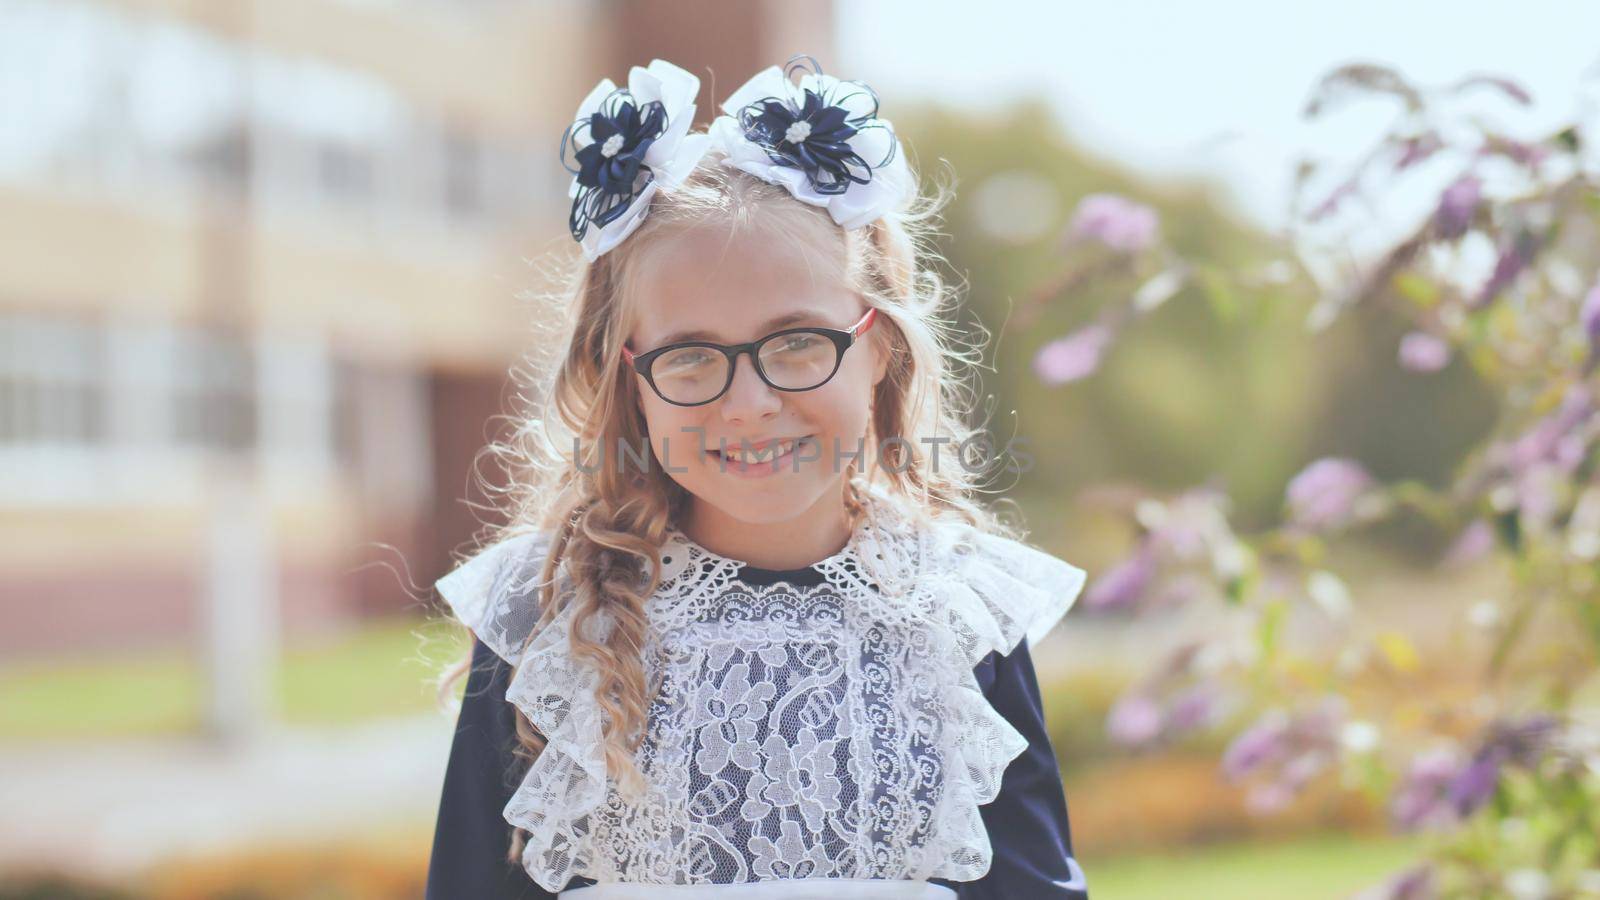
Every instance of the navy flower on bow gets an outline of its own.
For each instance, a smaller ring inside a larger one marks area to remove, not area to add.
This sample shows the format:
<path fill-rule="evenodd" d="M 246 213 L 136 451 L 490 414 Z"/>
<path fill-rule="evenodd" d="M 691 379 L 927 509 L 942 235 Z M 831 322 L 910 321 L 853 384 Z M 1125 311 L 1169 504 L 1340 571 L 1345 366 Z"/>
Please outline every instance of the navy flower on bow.
<path fill-rule="evenodd" d="M 836 223 L 848 230 L 862 227 L 904 207 L 915 193 L 915 181 L 889 120 L 878 116 L 878 96 L 865 84 L 824 75 L 813 58 L 797 54 L 783 68 L 773 65 L 756 74 L 721 104 L 722 114 L 714 120 L 708 132 L 713 145 L 722 151 L 722 163 L 781 186 L 803 203 L 825 208 Z"/>
<path fill-rule="evenodd" d="M 897 144 L 890 139 L 887 154 L 880 162 L 868 163 L 850 142 L 863 129 L 885 129 L 875 121 L 878 110 L 877 96 L 865 84 L 821 78 L 822 74 L 814 58 L 798 55 L 784 67 L 783 82 L 790 83 L 794 72 L 809 69 L 811 76 L 802 82 L 800 102 L 790 97 L 767 96 L 742 107 L 737 117 L 746 139 L 766 149 L 773 163 L 803 170 L 815 192 L 825 195 L 840 195 L 853 184 L 866 184 L 872 179 L 872 170 L 884 166 L 893 158 Z"/>
<path fill-rule="evenodd" d="M 621 88 L 604 78 L 581 103 L 572 123 L 562 135 L 560 154 L 562 165 L 575 176 L 568 194 L 573 200 L 568 227 L 591 262 L 616 246 L 643 222 L 655 192 L 682 184 L 709 147 L 709 137 L 687 133 L 693 121 L 700 80 L 695 75 L 658 58 L 645 67 L 632 67 L 627 88 Z"/>
<path fill-rule="evenodd" d="M 579 189 L 569 219 L 569 226 L 574 238 L 581 241 L 591 223 L 603 227 L 622 215 L 650 177 L 650 169 L 643 163 L 650 146 L 665 132 L 667 119 L 664 105 L 656 100 L 639 107 L 625 89 L 618 89 L 588 119 L 574 124 L 563 136 L 562 158 L 564 166 L 577 132 L 586 130 L 590 141 L 572 154 L 578 167 L 566 166 L 575 176 Z"/>

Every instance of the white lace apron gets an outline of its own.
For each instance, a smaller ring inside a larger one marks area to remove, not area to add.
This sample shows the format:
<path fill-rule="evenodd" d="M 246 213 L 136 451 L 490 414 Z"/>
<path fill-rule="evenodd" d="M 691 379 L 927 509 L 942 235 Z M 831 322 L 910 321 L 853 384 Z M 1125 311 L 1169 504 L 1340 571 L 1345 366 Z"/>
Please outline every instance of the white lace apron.
<path fill-rule="evenodd" d="M 926 880 L 975 881 L 987 872 L 993 853 L 978 807 L 996 798 L 1005 767 L 1026 748 L 1026 741 L 984 698 L 972 669 L 991 651 L 1009 653 L 1023 638 L 1038 639 L 1071 607 L 1085 580 L 1084 570 L 1034 548 L 957 523 L 926 521 L 878 486 L 867 493 L 867 513 L 843 550 L 813 566 L 825 577 L 815 586 L 747 584 L 736 577 L 744 563 L 714 554 L 673 529 L 661 550 L 662 582 L 648 602 L 647 673 L 658 684 L 638 760 L 648 786 L 642 798 L 625 799 L 608 779 L 602 746 L 602 713 L 593 696 L 596 674 L 569 653 L 570 606 L 523 648 L 532 624 L 546 535 L 528 533 L 490 546 L 436 584 L 456 616 L 495 652 L 518 666 L 506 695 L 549 740 L 503 811 L 506 819 L 529 833 L 522 862 L 534 882 L 558 892 L 576 875 L 600 882 L 567 895 L 606 900 L 664 886 L 718 886 L 706 895 L 734 897 L 938 897 L 953 893 Z"/>

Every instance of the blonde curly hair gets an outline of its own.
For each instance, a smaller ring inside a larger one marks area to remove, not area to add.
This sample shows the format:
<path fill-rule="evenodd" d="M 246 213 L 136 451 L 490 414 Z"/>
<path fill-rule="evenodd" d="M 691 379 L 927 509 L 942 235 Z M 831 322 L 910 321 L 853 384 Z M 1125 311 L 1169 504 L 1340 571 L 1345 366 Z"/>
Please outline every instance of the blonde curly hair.
<path fill-rule="evenodd" d="M 631 277 L 647 248 L 697 225 L 715 221 L 735 229 L 759 227 L 776 239 L 796 242 L 839 264 L 866 303 L 880 311 L 874 337 L 884 342 L 890 365 L 873 393 L 866 458 L 874 471 L 858 474 L 854 457 L 845 475 L 847 511 L 858 519 L 863 507 L 857 475 L 885 477 L 888 488 L 933 519 L 955 518 L 992 533 L 1014 536 L 1018 531 L 975 500 L 984 471 L 931 460 L 923 441 L 948 439 L 951 448 L 983 432 L 984 423 L 973 423 L 979 342 L 962 344 L 945 313 L 958 294 L 934 269 L 942 260 L 932 245 L 939 213 L 952 194 L 947 187 L 927 196 L 919 189 L 903 208 L 859 229 L 842 230 L 824 209 L 797 201 L 785 189 L 723 164 L 714 150 L 678 188 L 658 191 L 639 229 L 608 253 L 565 274 L 566 290 L 532 297 L 550 308 L 534 316 L 553 329 L 515 372 L 520 405 L 512 437 L 484 448 L 505 474 L 504 484 L 484 484 L 484 490 L 501 499 L 507 524 L 483 536 L 485 544 L 530 531 L 548 532 L 551 546 L 542 571 L 537 630 L 572 605 L 571 651 L 601 674 L 595 697 L 604 714 L 605 762 L 620 790 L 633 792 L 643 784 L 633 756 L 643 738 L 651 696 L 642 651 L 648 627 L 644 604 L 660 583 L 659 549 L 690 496 L 658 466 L 601 466 L 594 457 L 608 447 L 642 447 L 648 435 L 637 402 L 637 379 L 617 361 L 631 330 Z M 531 761 L 543 749 L 545 739 L 518 710 L 519 754 Z M 440 698 L 470 666 L 471 652 L 440 678 Z M 515 829 L 507 859 L 519 860 L 523 834 Z M 563 571 L 566 588 L 556 591 L 556 573 Z M 610 628 L 594 628 L 602 613 Z"/>

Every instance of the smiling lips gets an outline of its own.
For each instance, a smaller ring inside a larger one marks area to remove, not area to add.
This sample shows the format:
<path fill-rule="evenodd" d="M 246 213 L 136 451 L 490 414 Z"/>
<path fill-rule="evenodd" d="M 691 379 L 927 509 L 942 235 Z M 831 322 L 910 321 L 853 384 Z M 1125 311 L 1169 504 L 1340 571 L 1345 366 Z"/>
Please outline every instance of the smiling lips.
<path fill-rule="evenodd" d="M 806 440 L 809 435 L 796 438 L 776 439 L 770 438 L 757 442 L 740 441 L 736 442 L 724 442 L 720 449 L 711 449 L 709 453 L 725 461 L 743 466 L 747 466 L 752 464 L 777 462 L 788 457 L 800 442 Z"/>
<path fill-rule="evenodd" d="M 764 440 L 740 440 L 736 442 L 722 442 L 722 450 L 707 450 L 706 455 L 716 460 L 722 471 L 731 472 L 737 476 L 760 477 L 775 474 L 794 459 L 795 448 L 811 439 L 810 433 L 800 437 L 770 437 Z"/>

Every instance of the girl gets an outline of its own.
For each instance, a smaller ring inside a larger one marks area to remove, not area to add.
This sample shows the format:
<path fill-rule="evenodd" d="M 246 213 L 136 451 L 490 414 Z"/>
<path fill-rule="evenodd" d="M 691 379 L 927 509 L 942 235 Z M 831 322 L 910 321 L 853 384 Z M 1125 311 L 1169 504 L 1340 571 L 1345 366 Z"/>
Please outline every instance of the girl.
<path fill-rule="evenodd" d="M 941 308 L 948 299 L 924 240 L 933 205 L 917 200 L 914 178 L 870 88 L 822 75 L 807 57 L 763 72 L 733 95 L 707 133 L 689 134 L 699 79 L 661 60 L 633 70 L 626 90 L 601 81 L 562 140 L 573 179 L 571 229 L 584 251 L 561 338 L 518 444 L 511 525 L 436 586 L 474 640 L 464 699 L 448 765 L 428 881 L 433 899 L 575 896 L 587 900 L 702 894 L 730 898 L 1086 898 L 1028 648 L 1074 603 L 1086 573 L 1023 543 L 973 498 L 976 471 L 954 449 L 973 435 Z"/>

